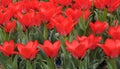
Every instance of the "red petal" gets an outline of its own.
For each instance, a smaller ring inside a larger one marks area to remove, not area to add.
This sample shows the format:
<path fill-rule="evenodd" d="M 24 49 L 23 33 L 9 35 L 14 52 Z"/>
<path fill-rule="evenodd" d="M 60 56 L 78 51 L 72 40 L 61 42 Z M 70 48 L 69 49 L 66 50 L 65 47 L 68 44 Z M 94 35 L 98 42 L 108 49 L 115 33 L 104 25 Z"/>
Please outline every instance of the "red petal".
<path fill-rule="evenodd" d="M 53 46 L 51 42 L 49 40 L 45 40 L 47 41 L 44 41 L 44 46 L 48 47 L 52 47 Z"/>

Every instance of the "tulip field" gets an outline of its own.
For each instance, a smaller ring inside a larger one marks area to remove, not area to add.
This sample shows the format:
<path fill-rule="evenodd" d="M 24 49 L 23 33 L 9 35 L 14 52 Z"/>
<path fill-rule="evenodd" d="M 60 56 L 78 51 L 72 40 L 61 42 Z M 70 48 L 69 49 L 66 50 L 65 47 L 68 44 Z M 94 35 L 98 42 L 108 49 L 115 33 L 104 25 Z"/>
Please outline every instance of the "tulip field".
<path fill-rule="evenodd" d="M 120 0 L 0 0 L 0 69 L 120 69 Z"/>

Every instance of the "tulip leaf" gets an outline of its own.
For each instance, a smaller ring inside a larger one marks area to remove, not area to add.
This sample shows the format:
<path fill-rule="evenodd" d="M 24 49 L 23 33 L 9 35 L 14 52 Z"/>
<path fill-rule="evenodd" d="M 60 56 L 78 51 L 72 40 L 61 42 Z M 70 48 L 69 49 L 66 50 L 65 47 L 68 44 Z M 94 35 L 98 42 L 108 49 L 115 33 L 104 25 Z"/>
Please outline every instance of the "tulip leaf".
<path fill-rule="evenodd" d="M 42 62 L 43 68 L 44 69 L 50 69 L 50 67 L 46 64 Z"/>
<path fill-rule="evenodd" d="M 79 24 L 79 28 L 83 30 L 84 32 L 85 30 L 85 24 L 84 26 L 85 23 L 82 17 L 81 19 L 80 17 L 79 21 L 78 26 Z"/>
<path fill-rule="evenodd" d="M 0 42 L 4 42 L 5 39 L 6 41 L 6 35 L 5 31 L 0 28 L 0 39 L 1 41 Z"/>
<path fill-rule="evenodd" d="M 25 62 L 26 64 L 25 60 L 20 59 L 22 60 L 20 61 L 19 62 L 19 69 L 25 69 Z"/>
<path fill-rule="evenodd" d="M 32 64 L 33 68 L 34 69 L 38 68 L 37 67 L 37 60 L 35 60 L 37 59 L 33 60 Z"/>
<path fill-rule="evenodd" d="M 2 64 L 5 69 L 9 68 L 10 67 L 9 63 L 10 65 L 10 57 L 7 57 L 0 53 L 0 63 Z"/>
<path fill-rule="evenodd" d="M 32 66 L 31 62 L 32 61 L 28 60 L 26 62 L 26 69 L 33 69 Z"/>
<path fill-rule="evenodd" d="M 65 46 L 64 40 L 65 42 L 65 40 L 63 36 L 59 36 L 61 37 L 59 38 L 61 42 L 61 50 L 64 55 L 66 53 Z"/>
<path fill-rule="evenodd" d="M 112 58 L 111 59 L 107 59 L 107 65 L 108 69 L 117 69 L 116 59 Z"/>
<path fill-rule="evenodd" d="M 117 12 L 117 17 L 119 22 L 117 23 L 120 23 L 120 15 L 119 17 L 120 13 L 120 7 L 118 7 Z"/>
<path fill-rule="evenodd" d="M 107 9 L 103 9 L 105 10 L 103 11 L 100 10 L 96 12 L 99 12 L 96 14 L 100 14 L 98 16 L 98 20 L 102 21 L 106 21 L 107 15 Z"/>
<path fill-rule="evenodd" d="M 18 69 L 18 63 L 17 65 L 18 60 L 18 56 L 16 54 L 12 63 L 12 68 L 14 69 Z"/>

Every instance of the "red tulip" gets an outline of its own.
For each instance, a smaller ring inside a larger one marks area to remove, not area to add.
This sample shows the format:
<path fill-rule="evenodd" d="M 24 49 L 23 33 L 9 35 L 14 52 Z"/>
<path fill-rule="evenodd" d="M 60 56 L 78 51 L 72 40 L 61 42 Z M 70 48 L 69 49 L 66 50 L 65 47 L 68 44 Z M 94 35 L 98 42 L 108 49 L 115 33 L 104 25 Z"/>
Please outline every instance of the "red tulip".
<path fill-rule="evenodd" d="M 70 5 L 72 2 L 72 0 L 58 0 L 59 3 L 64 6 Z"/>
<path fill-rule="evenodd" d="M 92 4 L 92 1 L 88 0 L 75 0 L 75 4 L 72 5 L 73 8 L 78 8 L 84 10 L 90 9 Z"/>
<path fill-rule="evenodd" d="M 31 13 L 32 16 L 32 12 L 33 12 L 33 14 L 31 22 L 31 26 L 40 26 L 42 21 L 41 15 L 39 13 L 41 12 L 37 12 L 32 11 Z"/>
<path fill-rule="evenodd" d="M 109 11 L 111 12 L 116 10 L 120 5 L 120 0 L 107 0 L 107 4 L 108 10 Z"/>
<path fill-rule="evenodd" d="M 10 18 L 14 16 L 14 14 L 15 16 L 17 12 L 21 10 L 21 4 L 19 3 L 12 3 L 14 4 L 9 4 L 9 5 L 5 13 L 7 17 L 8 15 Z"/>
<path fill-rule="evenodd" d="M 95 0 L 94 3 L 95 7 L 101 9 L 105 9 L 107 4 L 107 0 Z"/>
<path fill-rule="evenodd" d="M 9 22 L 5 24 L 5 31 L 9 33 L 10 31 L 13 32 L 16 28 L 16 21 L 12 21 L 14 22 Z"/>
<path fill-rule="evenodd" d="M 100 37 L 97 37 L 92 34 L 88 36 L 88 41 L 90 49 L 92 50 L 96 48 L 98 43 L 101 41 L 102 37 L 98 36 Z"/>
<path fill-rule="evenodd" d="M 17 17 L 19 21 L 23 26 L 28 27 L 35 26 L 33 25 L 37 26 L 41 25 L 41 19 L 39 13 L 34 12 L 34 10 L 30 10 L 30 12 L 23 15 L 23 14 L 19 12 L 18 14 L 17 12 Z"/>
<path fill-rule="evenodd" d="M 50 20 L 50 18 L 54 17 L 58 14 L 60 13 L 62 8 L 59 6 L 54 5 L 52 2 L 40 2 L 40 7 L 39 8 L 40 14 L 43 19 L 45 22 Z"/>
<path fill-rule="evenodd" d="M 23 58 L 27 59 L 31 59 L 31 61 L 34 57 L 35 59 L 36 54 L 40 51 L 37 49 L 38 43 L 37 41 L 31 42 L 33 41 L 30 41 L 25 45 L 18 43 L 17 46 L 20 56 L 21 54 Z"/>
<path fill-rule="evenodd" d="M 79 9 L 75 9 L 70 8 L 66 9 L 66 10 L 65 14 L 66 12 L 66 16 L 70 17 L 75 21 L 76 21 L 81 17 L 85 20 L 87 20 L 89 16 L 91 13 L 89 10 L 85 10 L 83 11 Z"/>
<path fill-rule="evenodd" d="M 11 39 L 8 43 L 6 40 L 2 46 L 0 46 L 0 51 L 6 56 L 10 56 L 14 54 L 16 54 L 18 53 L 14 51 L 15 47 L 13 39 L 12 41 Z"/>
<path fill-rule="evenodd" d="M 70 34 L 75 24 L 74 22 L 73 24 L 73 20 L 69 17 L 65 18 L 61 15 L 59 16 L 58 16 L 54 19 L 53 19 L 57 32 L 61 34 L 62 35 L 66 36 L 66 35 Z"/>
<path fill-rule="evenodd" d="M 81 15 L 82 17 L 82 11 L 79 9 L 77 9 L 67 8 L 65 14 L 66 12 L 66 16 L 70 17 L 75 21 L 79 19 L 80 17 Z"/>
<path fill-rule="evenodd" d="M 2 23 L 1 24 L 9 22 L 12 17 L 14 16 L 15 10 L 13 10 L 13 7 L 12 9 L 11 4 L 8 8 L 4 8 L 0 9 L 0 17 L 2 17 L 0 20 L 0 22 L 4 22 Z M 3 11 L 4 11 L 4 12 L 3 13 Z"/>
<path fill-rule="evenodd" d="M 101 37 L 96 37 L 92 34 L 91 33 L 88 37 L 86 36 L 81 36 L 83 37 L 77 36 L 78 41 L 81 42 L 86 41 L 84 40 L 88 41 L 88 48 L 92 50 L 96 48 L 98 43 L 101 41 Z"/>
<path fill-rule="evenodd" d="M 35 10 L 39 10 L 39 1 L 37 0 L 24 0 L 26 1 L 21 1 L 22 5 L 23 3 L 22 10 L 23 10 L 27 12 L 31 10 L 31 9 Z"/>
<path fill-rule="evenodd" d="M 59 0 L 50 0 L 48 1 L 54 4 L 54 5 L 58 6 L 58 4 Z"/>
<path fill-rule="evenodd" d="M 108 39 L 105 41 L 105 44 L 98 44 L 103 50 L 108 57 L 114 58 L 118 57 L 118 56 L 120 52 L 119 49 L 120 51 L 120 40 L 116 40 Z"/>
<path fill-rule="evenodd" d="M 91 14 L 90 10 L 85 10 L 84 12 L 83 10 L 82 16 L 84 20 L 87 20 L 90 14 Z"/>
<path fill-rule="evenodd" d="M 59 51 L 60 47 L 60 41 L 57 41 L 52 44 L 49 40 L 44 41 L 44 43 L 42 46 L 40 43 L 40 48 L 43 49 L 43 50 L 46 54 L 47 56 L 52 58 L 56 57 Z"/>
<path fill-rule="evenodd" d="M 30 27 L 31 25 L 32 19 L 34 14 L 32 13 L 28 13 L 24 15 L 22 13 L 18 13 L 17 16 L 18 20 L 23 26 Z"/>
<path fill-rule="evenodd" d="M 0 12 L 0 24 L 3 24 L 4 18 L 4 16 L 2 12 Z"/>
<path fill-rule="evenodd" d="M 78 40 L 73 40 L 70 44 L 67 40 L 66 43 L 67 48 L 66 49 L 71 53 L 73 57 L 78 58 L 83 58 L 84 57 L 86 52 L 88 48 L 88 42 L 89 41 L 85 40 L 81 42 L 77 41 Z"/>
<path fill-rule="evenodd" d="M 39 1 L 37 0 L 24 0 L 14 3 L 17 4 L 15 7 L 19 7 L 20 11 L 21 12 L 25 13 L 30 11 L 31 9 L 36 10 L 38 10 L 39 6 Z"/>
<path fill-rule="evenodd" d="M 116 26 L 118 27 L 115 26 L 114 27 L 110 27 L 108 30 L 108 34 L 114 39 L 120 39 L 120 26 Z"/>
<path fill-rule="evenodd" d="M 53 19 L 51 18 L 47 24 L 46 24 L 48 29 L 53 29 L 55 27 L 55 23 Z"/>
<path fill-rule="evenodd" d="M 95 0 L 94 4 L 96 5 L 94 6 L 100 9 L 105 9 L 107 6 L 108 10 L 109 11 L 111 12 L 114 11 L 118 8 L 120 4 L 120 0 Z"/>
<path fill-rule="evenodd" d="M 30 1 L 26 0 L 26 3 L 24 0 L 23 4 L 24 2 L 24 6 L 26 9 L 27 10 L 33 9 L 38 10 L 39 8 L 39 1 L 37 0 L 32 0 Z"/>
<path fill-rule="evenodd" d="M 4 0 L 0 0 L 0 6 L 8 6 L 11 2 L 12 4 L 12 0 L 6 0 L 8 1 Z"/>
<path fill-rule="evenodd" d="M 19 10 L 16 12 L 20 12 L 25 13 L 29 11 L 31 9 L 27 7 L 26 8 L 26 4 L 28 4 L 22 1 L 18 2 L 16 2 L 12 5 L 14 5 L 14 9 L 15 9 Z"/>
<path fill-rule="evenodd" d="M 108 23 L 99 21 L 97 21 L 94 23 L 91 22 L 90 25 L 90 27 L 93 32 L 97 34 L 99 34 L 105 31 L 105 30 L 108 26 Z"/>

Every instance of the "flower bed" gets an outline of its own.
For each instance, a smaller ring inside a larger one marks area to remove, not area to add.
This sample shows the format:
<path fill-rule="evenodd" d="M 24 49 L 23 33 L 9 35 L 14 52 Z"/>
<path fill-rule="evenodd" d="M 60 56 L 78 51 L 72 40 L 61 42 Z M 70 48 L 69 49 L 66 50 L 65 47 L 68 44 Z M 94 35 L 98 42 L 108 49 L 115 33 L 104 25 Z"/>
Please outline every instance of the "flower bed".
<path fill-rule="evenodd" d="M 56 69 L 60 68 L 65 69 L 100 69 L 104 68 L 111 69 L 119 69 L 120 65 L 120 57 L 119 59 L 120 51 L 120 15 L 120 7 L 119 9 L 120 4 L 120 0 L 0 0 L 0 54 L 0 63 L 3 67 L 5 69 Z"/>

